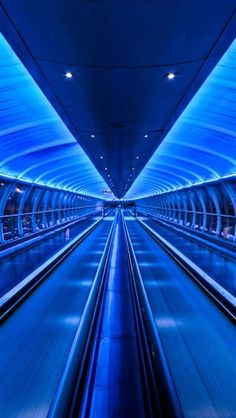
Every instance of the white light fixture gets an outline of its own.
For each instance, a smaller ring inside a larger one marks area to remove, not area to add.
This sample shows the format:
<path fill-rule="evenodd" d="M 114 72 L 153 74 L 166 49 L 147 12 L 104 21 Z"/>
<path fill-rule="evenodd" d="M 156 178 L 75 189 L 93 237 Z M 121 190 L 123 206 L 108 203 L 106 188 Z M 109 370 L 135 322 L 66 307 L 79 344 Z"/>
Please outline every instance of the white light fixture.
<path fill-rule="evenodd" d="M 134 166 L 133 168 L 132 166 L 132 170 L 135 170 Z"/>
<path fill-rule="evenodd" d="M 92 137 L 90 138 L 95 138 L 95 135 L 93 134 L 89 135 Z"/>
<path fill-rule="evenodd" d="M 136 156 L 136 159 L 139 159 L 139 156 Z"/>
<path fill-rule="evenodd" d="M 100 159 L 103 159 L 105 157 L 101 156 L 100 155 Z"/>
<path fill-rule="evenodd" d="M 146 134 L 145 133 L 144 138 L 148 138 L 148 134 Z"/>
<path fill-rule="evenodd" d="M 176 74 L 171 72 L 169 73 L 167 73 L 166 76 L 169 80 L 171 80 L 175 78 L 176 76 Z"/>
<path fill-rule="evenodd" d="M 66 72 L 65 74 L 66 78 L 70 79 L 71 77 L 72 79 L 73 75 L 71 72 Z"/>
<path fill-rule="evenodd" d="M 108 169 L 106 166 L 105 168 L 106 172 Z"/>

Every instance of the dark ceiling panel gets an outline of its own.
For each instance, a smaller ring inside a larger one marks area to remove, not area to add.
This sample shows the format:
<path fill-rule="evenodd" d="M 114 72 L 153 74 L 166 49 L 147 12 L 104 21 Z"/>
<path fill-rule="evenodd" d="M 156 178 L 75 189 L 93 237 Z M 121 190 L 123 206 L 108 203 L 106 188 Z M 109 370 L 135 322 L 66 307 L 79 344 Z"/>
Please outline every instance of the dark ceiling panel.
<path fill-rule="evenodd" d="M 117 2 L 109 1 L 85 1 L 43 0 L 36 2 L 29 0 L 3 0 L 2 3 L 35 57 L 51 61 L 64 62 L 84 66 L 134 66 L 159 65 L 205 58 L 230 15 L 235 7 L 235 1 L 226 0 L 196 0 L 148 1 Z"/>
<path fill-rule="evenodd" d="M 21 47 L 17 47 L 18 54 L 24 56 L 24 46 L 30 53 L 33 62 L 28 59 L 23 60 L 31 71 L 56 109 L 103 176 L 108 179 L 116 196 L 122 196 L 142 169 L 192 96 L 233 39 L 232 29 L 228 30 L 236 7 L 235 0 L 191 0 L 155 1 L 84 1 L 42 0 L 36 3 L 29 0 L 6 0 L 1 3 L 5 20 L 12 23 L 22 41 Z M 165 79 L 165 74 L 170 71 L 176 72 L 177 76 L 173 81 Z M 64 77 L 66 71 L 73 72 L 73 78 L 69 80 Z M 5 22 L 2 29 L 9 32 Z"/>
<path fill-rule="evenodd" d="M 201 67 L 203 61 L 180 65 L 175 65 L 174 70 L 180 75 L 172 82 L 164 77 L 169 67 L 157 68 L 111 69 L 88 69 L 70 66 L 70 70 L 73 74 L 73 79 L 67 80 L 62 76 L 66 69 L 65 65 L 59 65 L 37 61 L 41 70 L 45 75 L 52 89 L 57 92 L 57 96 L 66 111 L 71 117 L 76 128 L 81 132 L 92 132 L 104 134 L 113 134 L 116 127 L 123 134 L 141 134 L 147 131 L 155 131 L 163 128 L 169 118 L 176 103 L 180 101 L 183 94 Z"/>

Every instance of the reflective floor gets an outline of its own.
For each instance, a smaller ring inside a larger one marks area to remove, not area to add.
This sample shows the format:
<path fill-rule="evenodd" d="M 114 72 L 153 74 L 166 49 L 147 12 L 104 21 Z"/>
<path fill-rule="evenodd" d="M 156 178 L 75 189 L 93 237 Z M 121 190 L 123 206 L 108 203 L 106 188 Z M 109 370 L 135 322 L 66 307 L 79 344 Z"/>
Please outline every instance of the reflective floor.
<path fill-rule="evenodd" d="M 161 340 L 184 417 L 190 418 L 235 417 L 236 405 L 235 387 L 236 375 L 236 333 L 235 326 L 204 292 L 198 287 L 175 261 L 159 246 L 133 217 L 127 216 L 126 221 L 150 305 Z M 83 312 L 111 227 L 114 215 L 106 218 L 12 314 L 0 327 L 0 418 L 46 418 L 48 414 L 57 386 Z M 98 335 L 98 347 L 92 380 L 90 401 L 86 416 L 103 418 L 114 417 L 137 418 L 145 417 L 143 382 L 140 368 L 132 303 L 130 293 L 123 234 L 118 223 L 116 227 L 108 269 L 101 325 Z"/>
<path fill-rule="evenodd" d="M 70 241 L 87 228 L 94 223 L 97 218 L 92 217 L 77 223 L 69 227 L 69 233 L 67 232 L 68 228 L 62 230 L 57 232 L 52 232 L 41 238 L 31 246 L 4 259 L 0 260 L 0 297 L 15 286 L 27 276 L 61 249 Z"/>
<path fill-rule="evenodd" d="M 0 417 L 7 418 L 14 418 L 18 417 L 31 418 L 46 417 L 48 413 L 57 385 L 83 311 L 107 238 L 112 222 L 112 218 L 106 218 L 84 242 L 69 255 L 66 259 L 14 313 L 1 325 L 0 334 L 0 356 L 1 360 L 0 389 Z"/>
<path fill-rule="evenodd" d="M 207 418 L 216 417 L 234 417 L 236 409 L 235 385 L 236 377 L 236 331 L 234 325 L 198 287 L 170 257 L 147 233 L 133 218 L 129 217 L 127 223 L 149 301 L 161 339 L 184 416 L 189 417 Z"/>
<path fill-rule="evenodd" d="M 203 243 L 197 241 L 193 239 L 189 239 L 185 236 L 178 234 L 173 230 L 162 225 L 158 222 L 142 217 L 142 220 L 155 231 L 172 244 L 206 273 L 218 283 L 236 297 L 236 252 L 235 255 L 235 260 L 211 249 Z"/>
<path fill-rule="evenodd" d="M 130 288 L 128 266 L 126 257 L 124 232 L 123 230 L 120 216 L 119 216 L 115 231 L 107 277 L 107 283 L 104 298 L 104 303 L 100 331 L 98 336 L 97 349 L 97 355 L 95 359 L 94 375 L 90 390 L 91 394 L 91 398 L 85 416 L 101 418 L 129 418 L 133 417 L 138 418 L 146 418 L 144 402 L 143 387 L 141 377 L 136 331 Z"/>

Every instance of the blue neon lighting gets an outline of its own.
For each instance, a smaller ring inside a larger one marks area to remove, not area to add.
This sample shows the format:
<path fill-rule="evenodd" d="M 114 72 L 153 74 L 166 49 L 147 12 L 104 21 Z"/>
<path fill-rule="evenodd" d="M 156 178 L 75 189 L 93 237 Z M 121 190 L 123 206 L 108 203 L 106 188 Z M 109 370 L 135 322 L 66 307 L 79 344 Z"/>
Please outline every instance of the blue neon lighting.
<path fill-rule="evenodd" d="M 104 197 L 103 193 L 108 187 L 80 146 L 64 124 L 7 42 L 0 33 L 0 90 L 1 94 L 0 103 L 0 174 L 9 177 L 60 188 L 93 196 Z M 62 82 L 69 83 L 62 73 Z"/>
<path fill-rule="evenodd" d="M 127 193 L 125 197 L 131 199 L 157 194 L 225 177 L 236 175 L 236 39 L 229 48 L 177 121 Z"/>

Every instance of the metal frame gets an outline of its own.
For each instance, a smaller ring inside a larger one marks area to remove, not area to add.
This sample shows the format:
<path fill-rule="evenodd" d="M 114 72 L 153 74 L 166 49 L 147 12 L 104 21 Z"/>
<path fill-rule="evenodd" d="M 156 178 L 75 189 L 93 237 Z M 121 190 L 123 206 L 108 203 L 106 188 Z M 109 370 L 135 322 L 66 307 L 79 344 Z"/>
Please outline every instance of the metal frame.
<path fill-rule="evenodd" d="M 192 229 L 197 229 L 203 233 L 208 233 L 213 234 L 217 237 L 230 240 L 236 243 L 236 184 L 235 180 L 229 179 L 222 179 L 211 184 L 205 184 L 191 187 L 176 191 L 172 191 L 158 195 L 151 196 L 141 199 L 135 201 L 136 205 L 136 213 L 141 212 L 153 215 L 176 223 Z M 229 227 L 223 230 L 224 223 L 228 221 Z M 197 215 L 200 215 L 200 223 Z"/>
<path fill-rule="evenodd" d="M 0 201 L 0 244 L 13 239 L 23 237 L 25 233 L 23 227 L 22 221 L 24 217 L 30 218 L 30 225 L 31 233 L 35 233 L 38 229 L 37 222 L 37 214 L 42 220 L 43 230 L 59 224 L 61 224 L 69 220 L 78 218 L 82 215 L 88 215 L 92 213 L 98 212 L 103 210 L 104 200 L 89 196 L 84 196 L 79 193 L 65 191 L 45 186 L 39 186 L 35 184 L 23 183 L 20 181 L 2 178 L 0 176 L 0 180 L 4 189 Z M 15 213 L 11 214 L 6 213 L 6 209 L 9 197 L 13 193 L 12 199 L 15 205 Z M 4 232 L 3 224 L 9 219 L 9 230 Z M 31 210 L 24 208 L 30 196 L 30 202 Z M 10 226 L 13 221 L 14 225 L 14 232 Z M 17 187 L 21 188 L 22 192 L 17 191 Z M 9 232 L 9 238 L 5 238 Z"/>

